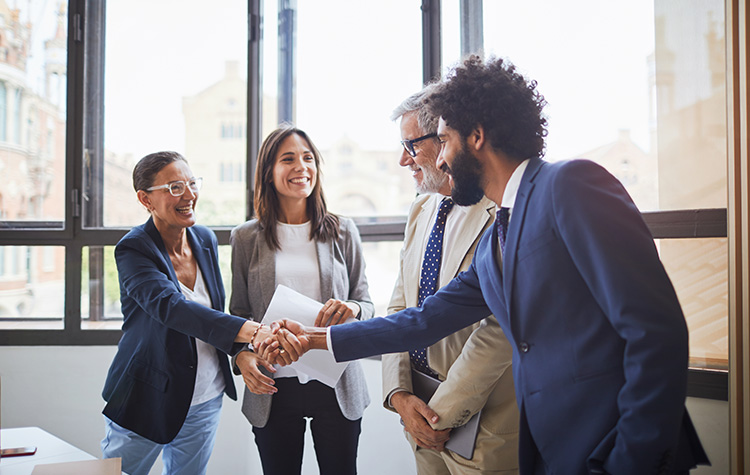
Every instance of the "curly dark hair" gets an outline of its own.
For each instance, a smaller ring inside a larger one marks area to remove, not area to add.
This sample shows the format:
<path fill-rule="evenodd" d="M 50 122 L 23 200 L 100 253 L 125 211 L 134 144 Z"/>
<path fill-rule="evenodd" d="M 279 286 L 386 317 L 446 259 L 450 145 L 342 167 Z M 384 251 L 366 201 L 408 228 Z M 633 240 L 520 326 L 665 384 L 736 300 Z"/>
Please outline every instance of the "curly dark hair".
<path fill-rule="evenodd" d="M 491 145 L 513 159 L 520 161 L 529 158 L 540 158 L 544 155 L 547 120 L 542 111 L 546 103 L 544 97 L 536 90 L 537 82 L 523 77 L 509 61 L 492 57 L 485 63 L 478 55 L 471 55 L 459 65 L 453 68 L 432 94 L 425 100 L 426 105 L 433 114 L 443 118 L 447 125 L 456 130 L 463 139 L 467 138 L 477 125 L 481 125 Z"/>

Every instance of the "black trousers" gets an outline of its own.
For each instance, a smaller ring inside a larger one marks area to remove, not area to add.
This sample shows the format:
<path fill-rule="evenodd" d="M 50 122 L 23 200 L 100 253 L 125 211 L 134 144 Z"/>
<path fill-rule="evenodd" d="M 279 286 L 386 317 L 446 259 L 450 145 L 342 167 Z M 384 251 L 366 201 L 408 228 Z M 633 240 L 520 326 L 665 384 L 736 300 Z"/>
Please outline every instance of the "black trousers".
<path fill-rule="evenodd" d="M 312 380 L 305 384 L 300 384 L 298 378 L 280 378 L 275 380 L 278 391 L 273 397 L 270 416 L 265 428 L 252 428 L 265 475 L 300 475 L 302 466 L 306 418 L 311 418 L 310 423 L 315 452 L 321 475 L 339 475 L 356 474 L 356 459 L 359 437 L 361 430 L 361 418 L 354 421 L 347 419 L 341 412 L 333 389 L 317 381 Z"/>

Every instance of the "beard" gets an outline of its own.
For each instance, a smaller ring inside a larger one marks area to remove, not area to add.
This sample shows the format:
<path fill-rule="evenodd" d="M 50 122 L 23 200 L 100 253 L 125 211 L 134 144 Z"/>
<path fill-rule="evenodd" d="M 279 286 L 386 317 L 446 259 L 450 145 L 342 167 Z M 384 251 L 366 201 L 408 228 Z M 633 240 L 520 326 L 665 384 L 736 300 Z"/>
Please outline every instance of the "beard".
<path fill-rule="evenodd" d="M 433 166 L 421 166 L 422 178 L 421 183 L 415 182 L 416 191 L 421 194 L 428 193 L 439 193 L 443 186 L 447 183 L 449 179 L 448 175 L 443 172 L 433 165 Z"/>
<path fill-rule="evenodd" d="M 464 142 L 460 151 L 456 153 L 450 171 L 453 183 L 451 195 L 456 204 L 463 206 L 469 206 L 478 203 L 484 195 L 484 193 L 481 183 L 482 172 L 480 163 L 468 150 Z"/>

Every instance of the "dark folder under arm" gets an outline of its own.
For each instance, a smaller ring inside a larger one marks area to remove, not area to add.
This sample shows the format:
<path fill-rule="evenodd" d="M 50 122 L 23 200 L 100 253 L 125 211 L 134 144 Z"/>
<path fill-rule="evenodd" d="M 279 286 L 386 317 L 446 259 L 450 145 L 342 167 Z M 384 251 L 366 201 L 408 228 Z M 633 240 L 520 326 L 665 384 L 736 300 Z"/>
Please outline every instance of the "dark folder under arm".
<path fill-rule="evenodd" d="M 468 459 L 472 458 L 477 435 L 479 428 L 479 421 L 481 414 L 481 410 L 465 424 L 451 429 L 450 438 L 445 447 L 464 458 Z M 434 378 L 419 371 L 411 370 L 413 390 L 414 394 L 426 403 L 429 403 L 429 401 L 441 383 L 438 379 Z"/>

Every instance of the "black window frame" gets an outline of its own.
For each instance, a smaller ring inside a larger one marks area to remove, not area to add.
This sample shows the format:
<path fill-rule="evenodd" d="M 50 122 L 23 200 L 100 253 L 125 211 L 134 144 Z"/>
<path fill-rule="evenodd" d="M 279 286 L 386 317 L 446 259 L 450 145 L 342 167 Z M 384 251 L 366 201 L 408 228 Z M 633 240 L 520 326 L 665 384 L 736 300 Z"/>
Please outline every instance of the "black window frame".
<path fill-rule="evenodd" d="M 121 330 L 85 330 L 81 328 L 82 254 L 85 247 L 114 246 L 129 229 L 101 228 L 101 206 L 86 207 L 91 214 L 87 217 L 81 204 L 83 196 L 101 198 L 101 180 L 103 153 L 102 125 L 103 119 L 105 28 L 106 2 L 91 0 L 70 0 L 68 10 L 67 110 L 65 161 L 65 217 L 63 222 L 22 222 L 0 221 L 0 246 L 63 246 L 65 250 L 65 296 L 63 330 L 0 330 L 0 346 L 64 346 L 117 345 L 121 335 Z M 248 0 L 248 15 L 247 164 L 245 172 L 248 208 L 246 218 L 251 218 L 256 154 L 261 142 L 261 96 L 260 92 L 262 0 Z M 727 210 L 723 208 L 645 212 L 643 216 L 655 239 L 727 238 Z M 425 83 L 440 76 L 441 67 L 440 0 L 422 0 L 421 4 L 422 24 L 423 79 Z M 691 369 L 689 379 L 689 396 L 727 401 L 728 396 L 728 372 Z M 367 242 L 403 240 L 406 217 L 399 216 L 392 218 L 364 218 L 356 221 L 363 240 Z M 481 0 L 461 0 L 462 22 L 476 22 L 481 12 Z M 213 227 L 220 245 L 229 245 L 230 227 Z M 101 256 L 94 250 L 90 255 L 91 272 L 102 272 Z M 475 35 L 464 34 L 475 48 L 482 40 Z M 95 300 L 100 289 L 91 289 Z M 84 155 L 88 166 L 84 169 Z"/>

